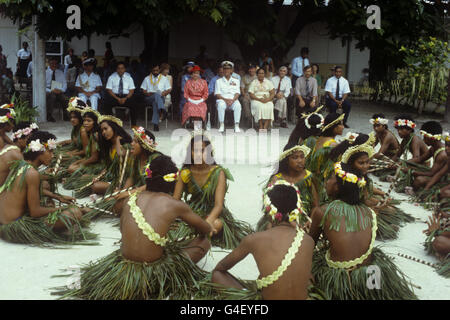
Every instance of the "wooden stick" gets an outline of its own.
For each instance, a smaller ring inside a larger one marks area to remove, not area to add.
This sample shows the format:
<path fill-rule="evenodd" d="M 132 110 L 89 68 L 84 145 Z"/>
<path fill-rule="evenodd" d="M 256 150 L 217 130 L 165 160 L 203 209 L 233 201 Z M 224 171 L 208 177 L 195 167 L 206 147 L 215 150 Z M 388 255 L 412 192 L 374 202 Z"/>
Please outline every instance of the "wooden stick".
<path fill-rule="evenodd" d="M 411 260 L 416 262 L 421 263 L 434 268 L 436 269 L 440 268 L 437 265 L 423 260 L 410 256 L 400 253 L 398 253 L 398 256 Z"/>
<path fill-rule="evenodd" d="M 53 175 L 57 175 L 56 174 L 59 168 L 62 157 L 62 155 L 61 153 L 58 157 L 55 167 L 53 171 Z"/>
<path fill-rule="evenodd" d="M 103 197 L 92 202 L 92 204 L 94 204 L 102 201 L 106 199 L 105 198 L 113 197 L 121 193 L 129 191 L 135 188 L 132 185 L 131 187 L 114 192 L 107 195 L 104 195 Z"/>
<path fill-rule="evenodd" d="M 90 182 L 84 186 L 81 187 L 73 191 L 78 192 L 85 189 L 86 188 L 94 184 L 96 181 L 97 180 L 104 176 L 106 173 L 106 171 L 103 171 L 101 174 L 96 177 Z"/>
<path fill-rule="evenodd" d="M 125 172 L 127 166 L 127 162 L 129 153 L 129 149 L 127 149 L 124 162 L 123 165 L 123 166 L 122 170 L 121 175 L 118 186 L 120 187 L 122 183 Z"/>

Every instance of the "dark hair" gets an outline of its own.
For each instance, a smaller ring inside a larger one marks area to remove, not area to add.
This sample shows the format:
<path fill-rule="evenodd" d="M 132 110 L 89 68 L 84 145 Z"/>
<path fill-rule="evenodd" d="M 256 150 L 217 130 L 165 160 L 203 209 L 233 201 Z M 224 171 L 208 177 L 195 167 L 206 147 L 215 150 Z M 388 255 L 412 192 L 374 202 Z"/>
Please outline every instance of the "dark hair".
<path fill-rule="evenodd" d="M 32 141 L 39 139 L 41 144 L 45 144 L 48 140 L 53 139 L 57 140 L 56 139 L 55 135 L 46 131 L 39 131 L 39 130 L 34 132 L 34 133 L 30 135 L 27 141 L 27 145 Z M 36 159 L 37 157 L 43 153 L 42 151 L 36 152 L 30 150 L 23 153 L 24 159 L 24 160 L 28 160 L 32 161 Z"/>
<path fill-rule="evenodd" d="M 148 191 L 169 193 L 173 193 L 177 181 L 168 182 L 163 179 L 164 176 L 171 173 L 176 173 L 178 170 L 175 164 L 170 157 L 162 154 L 153 160 L 150 165 L 150 169 L 152 172 L 152 178 L 146 178 L 146 190 Z"/>
<path fill-rule="evenodd" d="M 79 124 L 72 129 L 71 137 L 74 138 L 78 131 L 79 131 L 83 124 L 83 119 L 80 112 L 78 111 L 71 111 L 69 114 L 69 118 L 72 114 L 78 119 L 79 123 Z"/>
<path fill-rule="evenodd" d="M 109 41 L 105 43 L 106 48 L 109 48 L 110 50 L 111 46 L 111 41 L 110 43 Z"/>
<path fill-rule="evenodd" d="M 343 70 L 341 69 L 343 69 L 342 66 L 335 66 L 334 70 L 335 72 L 339 69 Z"/>
<path fill-rule="evenodd" d="M 153 133 L 146 129 L 144 129 L 146 135 L 155 142 L 156 142 L 156 139 Z M 152 152 L 142 147 L 141 143 L 140 142 L 140 140 L 137 140 L 139 144 L 140 144 L 142 149 L 144 153 L 148 156 L 154 152 Z"/>
<path fill-rule="evenodd" d="M 0 123 L 0 129 L 2 129 L 8 125 L 14 126 L 14 119 L 9 119 L 8 121 L 4 123 Z M 2 108 L 4 109 L 0 109 L 0 117 L 2 116 L 6 116 L 9 112 L 10 114 L 10 109 L 8 108 Z"/>
<path fill-rule="evenodd" d="M 123 65 L 126 69 L 126 65 L 125 62 L 121 61 L 117 61 L 119 62 L 116 62 L 116 70 L 118 66 L 121 65 Z"/>
<path fill-rule="evenodd" d="M 27 128 L 31 126 L 31 122 L 21 122 L 14 126 L 13 132 L 18 132 L 16 131 L 21 130 Z M 20 139 L 28 138 L 30 136 L 35 132 L 36 132 L 40 129 L 32 129 L 31 133 L 27 136 L 22 136 Z M 18 139 L 14 137 L 13 140 L 15 143 Z"/>
<path fill-rule="evenodd" d="M 273 173 L 275 174 L 274 175 L 280 172 L 286 174 L 289 172 L 289 157 L 286 157 L 280 161 L 278 167 L 278 171 Z M 291 143 L 289 141 L 283 149 L 283 151 L 289 150 L 290 149 L 298 145 L 297 143 Z"/>
<path fill-rule="evenodd" d="M 262 68 L 257 69 L 256 74 L 257 74 L 262 70 L 264 73 L 265 75 L 265 70 L 262 66 Z"/>
<path fill-rule="evenodd" d="M 212 146 L 211 142 L 207 136 L 203 135 L 197 135 L 193 137 L 192 137 L 187 147 L 185 159 L 182 168 L 187 168 L 195 164 L 194 162 L 194 158 L 192 157 L 192 153 L 194 149 L 195 142 L 201 141 L 206 144 L 205 145 L 205 149 L 206 148 L 211 145 L 211 152 L 210 156 L 212 161 L 211 165 L 216 165 L 212 150 Z"/>
<path fill-rule="evenodd" d="M 438 135 L 442 134 L 443 130 L 442 127 L 439 122 L 433 121 L 429 121 L 427 122 L 426 122 L 422 125 L 421 130 L 425 131 L 430 134 L 434 135 Z"/>
<path fill-rule="evenodd" d="M 306 118 L 300 118 L 297 122 L 296 126 L 292 132 L 289 138 L 288 143 L 294 143 L 298 144 L 300 137 L 303 141 L 311 136 L 319 136 L 321 133 L 321 129 L 315 126 L 321 122 L 321 118 L 318 114 L 313 114 L 309 117 L 308 122 L 311 126 L 310 130 L 305 124 Z"/>
<path fill-rule="evenodd" d="M 338 119 L 340 115 L 336 113 L 329 113 L 325 118 L 324 123 L 324 127 L 331 123 L 332 122 Z M 340 123 L 341 122 L 338 122 L 321 133 L 321 136 L 329 137 L 333 137 L 335 135 L 333 131 Z"/>
<path fill-rule="evenodd" d="M 49 62 L 54 61 L 59 62 L 58 58 L 56 56 L 52 56 L 49 58 Z"/>
<path fill-rule="evenodd" d="M 92 112 L 86 112 L 85 114 L 84 112 L 83 118 L 87 117 L 93 120 L 94 121 L 94 125 L 92 131 L 89 133 L 87 134 L 94 134 L 95 132 L 99 132 L 98 118 L 96 114 Z"/>
<path fill-rule="evenodd" d="M 120 141 L 121 145 L 123 145 L 127 143 L 131 143 L 132 139 L 130 135 L 121 127 L 114 122 L 109 120 L 103 120 L 99 125 L 99 141 L 100 155 L 101 159 L 109 159 L 109 153 L 112 146 L 112 142 L 110 140 L 106 140 L 101 133 L 100 127 L 102 123 L 106 122 L 111 128 L 115 134 L 123 138 Z"/>
<path fill-rule="evenodd" d="M 372 119 L 374 119 L 374 120 L 378 118 L 385 118 L 385 115 L 382 113 L 377 113 L 372 115 Z M 388 129 L 388 126 L 386 125 L 382 125 L 387 129 Z"/>
<path fill-rule="evenodd" d="M 303 70 L 304 72 L 309 69 L 312 69 L 312 66 L 310 65 L 308 65 L 304 67 Z"/>
<path fill-rule="evenodd" d="M 271 202 L 278 210 L 278 212 L 282 214 L 282 221 L 288 222 L 289 218 L 288 214 L 293 210 L 297 208 L 297 194 L 294 188 L 284 185 L 276 185 L 267 193 L 269 197 Z"/>
<path fill-rule="evenodd" d="M 311 67 L 316 66 L 317 68 L 317 73 L 319 73 L 319 69 L 320 71 L 319 66 L 319 65 L 315 63 L 311 65 Z"/>
<path fill-rule="evenodd" d="M 337 185 L 338 189 L 337 198 L 351 205 L 355 205 L 361 203 L 362 200 L 360 196 L 361 191 L 357 183 L 352 183 L 344 180 L 336 174 Z M 341 163 L 341 166 L 344 171 L 354 174 L 359 178 L 363 177 L 360 173 L 353 169 L 351 165 L 343 163 Z"/>
<path fill-rule="evenodd" d="M 415 122 L 413 118 L 410 115 L 406 114 L 401 114 L 394 117 L 394 121 L 401 119 L 409 120 L 410 121 Z M 395 126 L 396 129 L 407 129 L 411 131 L 412 132 L 414 132 L 414 129 L 408 126 Z"/>
<path fill-rule="evenodd" d="M 308 54 L 309 53 L 309 49 L 306 47 L 302 47 L 300 53 L 301 54 L 305 53 Z"/>
<path fill-rule="evenodd" d="M 343 155 L 347 150 L 349 148 L 355 146 L 360 145 L 364 143 L 369 139 L 369 135 L 361 133 L 358 133 L 358 136 L 352 144 L 347 140 L 345 140 L 340 143 L 336 146 L 330 151 L 330 157 L 333 161 L 337 161 L 339 157 Z M 353 154 L 348 161 L 348 164 L 352 164 L 353 162 L 357 157 L 355 157 L 358 153 L 357 154 Z"/>

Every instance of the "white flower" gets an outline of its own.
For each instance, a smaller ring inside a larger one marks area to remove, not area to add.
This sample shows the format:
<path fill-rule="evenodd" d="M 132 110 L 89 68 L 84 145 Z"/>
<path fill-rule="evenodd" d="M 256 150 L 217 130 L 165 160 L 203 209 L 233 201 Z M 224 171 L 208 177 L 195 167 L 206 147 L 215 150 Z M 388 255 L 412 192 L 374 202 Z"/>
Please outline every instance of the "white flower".
<path fill-rule="evenodd" d="M 32 129 L 39 129 L 38 125 L 36 123 L 32 123 L 30 127 Z"/>
<path fill-rule="evenodd" d="M 56 140 L 54 139 L 49 139 L 47 142 L 47 143 L 49 150 L 53 150 L 56 149 L 57 145 Z"/>
<path fill-rule="evenodd" d="M 39 139 L 36 140 L 32 141 L 31 141 L 29 145 L 29 148 L 34 152 L 44 151 L 44 146 L 41 144 Z"/>
<path fill-rule="evenodd" d="M 345 139 L 349 141 L 352 145 L 354 143 L 356 139 L 359 135 L 360 134 L 350 132 L 349 131 L 345 137 Z"/>

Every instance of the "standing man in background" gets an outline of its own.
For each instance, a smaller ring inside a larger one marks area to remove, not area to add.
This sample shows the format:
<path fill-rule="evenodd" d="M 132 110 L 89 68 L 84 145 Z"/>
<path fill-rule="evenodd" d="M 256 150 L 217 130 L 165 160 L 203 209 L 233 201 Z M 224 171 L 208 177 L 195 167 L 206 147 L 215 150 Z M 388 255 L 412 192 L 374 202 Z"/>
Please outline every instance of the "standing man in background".
<path fill-rule="evenodd" d="M 292 87 L 294 88 L 296 84 L 297 79 L 303 75 L 303 68 L 311 64 L 310 63 L 308 57 L 309 53 L 309 49 L 307 47 L 303 47 L 300 52 L 300 56 L 295 58 L 291 61 L 292 83 Z"/>

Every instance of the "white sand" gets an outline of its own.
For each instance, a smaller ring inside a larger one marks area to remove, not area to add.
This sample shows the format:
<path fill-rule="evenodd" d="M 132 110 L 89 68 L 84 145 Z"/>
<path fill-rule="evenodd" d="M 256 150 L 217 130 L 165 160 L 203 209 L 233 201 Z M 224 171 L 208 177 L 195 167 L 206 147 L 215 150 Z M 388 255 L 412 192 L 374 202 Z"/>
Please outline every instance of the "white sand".
<path fill-rule="evenodd" d="M 8 243 L 0 240 L 0 299 L 54 299 L 49 288 L 67 285 L 67 278 L 52 278 L 52 276 L 66 273 L 62 269 L 91 261 L 104 256 L 117 249 L 120 236 L 119 230 L 110 223 L 105 221 L 92 222 L 92 231 L 99 234 L 100 246 L 75 246 L 64 249 L 46 249 Z M 421 232 L 426 228 L 425 220 L 431 213 L 409 200 L 405 194 L 392 193 L 393 198 L 402 200 L 400 207 L 406 212 L 421 220 L 408 224 L 401 229 L 397 240 L 376 243 L 383 245 L 383 250 L 395 259 L 396 263 L 418 288 L 414 291 L 420 299 L 450 299 L 450 280 L 438 275 L 431 267 L 397 256 L 397 253 L 404 253 L 434 263 L 438 260 L 426 254 L 423 245 L 426 236 Z M 234 176 L 235 182 L 231 182 L 226 199 L 226 204 L 237 218 L 248 222 L 255 226 L 261 215 L 261 183 L 266 179 L 261 174 L 262 165 L 226 165 Z M 382 110 L 390 120 L 395 113 L 379 106 L 367 105 L 354 106 L 349 121 L 352 130 L 367 133 L 372 130 L 368 120 L 374 111 Z M 233 274 L 244 279 L 256 279 L 258 272 L 253 258 L 249 256 L 232 269 Z M 169 124 L 169 130 L 161 125 L 161 131 L 156 134 L 160 150 L 169 155 L 175 142 L 170 140 L 171 129 L 177 128 L 175 124 Z M 198 264 L 207 271 L 212 270 L 218 261 L 227 254 L 219 248 L 212 248 L 211 252 Z M 68 138 L 70 127 L 68 122 L 42 124 L 41 128 L 55 133 L 59 140 Z M 289 129 L 280 129 L 281 140 L 279 150 L 283 148 L 293 127 L 291 124 Z M 385 192 L 389 184 L 376 182 Z M 419 119 L 419 126 L 425 121 L 430 119 Z"/>

